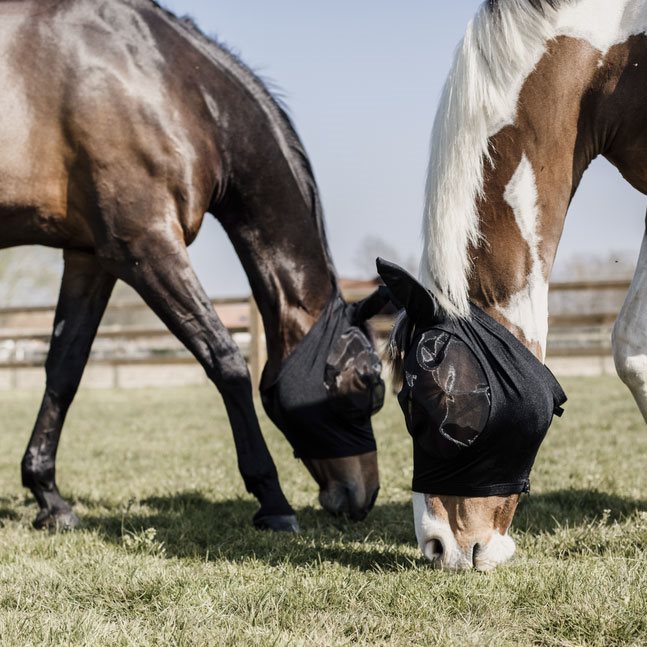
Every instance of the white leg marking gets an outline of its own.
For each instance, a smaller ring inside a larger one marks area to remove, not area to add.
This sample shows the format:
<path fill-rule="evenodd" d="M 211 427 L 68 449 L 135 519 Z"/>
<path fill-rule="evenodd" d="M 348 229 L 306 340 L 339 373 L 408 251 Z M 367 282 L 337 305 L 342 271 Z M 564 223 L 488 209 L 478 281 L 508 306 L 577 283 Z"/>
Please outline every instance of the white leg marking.
<path fill-rule="evenodd" d="M 498 309 L 510 322 L 522 330 L 528 342 L 536 342 L 541 346 L 542 356 L 545 356 L 548 322 L 548 283 L 544 275 L 539 250 L 541 240 L 538 233 L 539 214 L 535 176 L 531 165 L 525 153 L 504 192 L 504 199 L 511 208 L 522 235 L 529 247 L 531 262 L 531 269 L 526 282 L 526 287 L 512 296 L 508 305 Z"/>
<path fill-rule="evenodd" d="M 645 420 L 647 421 L 647 234 L 642 244 L 635 273 L 624 303 L 613 330 L 612 343 L 616 368 L 619 376 L 631 391 Z"/>

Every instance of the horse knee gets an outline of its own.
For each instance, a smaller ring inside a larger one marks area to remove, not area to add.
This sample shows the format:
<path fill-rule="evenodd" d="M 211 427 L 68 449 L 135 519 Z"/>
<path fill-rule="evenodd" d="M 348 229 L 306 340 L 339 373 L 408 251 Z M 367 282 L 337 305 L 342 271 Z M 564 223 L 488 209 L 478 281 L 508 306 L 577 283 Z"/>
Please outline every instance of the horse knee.
<path fill-rule="evenodd" d="M 633 391 L 638 390 L 644 390 L 647 384 L 647 343 L 639 345 L 633 343 L 629 343 L 621 337 L 614 330 L 613 347 L 613 354 L 616 371 L 621 380 Z"/>
<path fill-rule="evenodd" d="M 239 393 L 243 390 L 251 392 L 251 381 L 249 371 L 245 360 L 240 352 L 237 351 L 220 358 L 217 365 L 209 376 L 223 395 L 234 394 Z"/>
<path fill-rule="evenodd" d="M 58 409 L 63 412 L 66 412 L 75 397 L 79 384 L 79 379 L 70 373 L 66 374 L 62 371 L 54 371 L 46 370 L 46 398 L 50 406 Z"/>

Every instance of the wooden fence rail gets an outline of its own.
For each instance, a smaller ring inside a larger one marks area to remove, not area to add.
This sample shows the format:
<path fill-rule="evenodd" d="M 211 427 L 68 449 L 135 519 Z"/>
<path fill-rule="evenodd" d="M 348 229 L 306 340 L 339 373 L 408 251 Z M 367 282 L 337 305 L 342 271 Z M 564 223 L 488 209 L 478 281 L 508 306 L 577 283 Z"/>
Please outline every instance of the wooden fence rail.
<path fill-rule="evenodd" d="M 179 366 L 196 366 L 195 360 L 151 313 L 143 302 L 130 303 L 116 303 L 109 306 L 94 344 L 90 365 L 112 371 L 112 377 L 104 380 L 107 385 L 118 386 L 125 383 L 123 376 L 130 367 L 136 367 L 144 376 L 146 367 L 157 373 L 166 365 L 168 375 Z M 0 308 L 0 389 L 23 385 L 16 372 L 27 369 L 37 370 L 41 379 L 55 311 L 53 306 Z M 601 358 L 606 362 L 610 357 L 610 331 L 617 315 L 616 298 L 613 307 L 590 312 L 554 312 L 549 321 L 548 357 L 566 359 Z M 253 383 L 258 384 L 266 358 L 264 332 L 259 312 L 253 300 L 248 297 L 229 297 L 212 300 L 214 307 L 240 346 L 249 364 Z M 595 303 L 600 292 L 625 294 L 629 281 L 581 281 L 552 283 L 551 295 L 589 293 Z M 378 316 L 370 322 L 377 337 L 383 339 L 387 337 L 392 325 L 392 317 Z M 350 302 L 368 296 L 368 289 L 344 291 L 344 295 Z M 2 379 L 2 371 L 11 375 Z"/>

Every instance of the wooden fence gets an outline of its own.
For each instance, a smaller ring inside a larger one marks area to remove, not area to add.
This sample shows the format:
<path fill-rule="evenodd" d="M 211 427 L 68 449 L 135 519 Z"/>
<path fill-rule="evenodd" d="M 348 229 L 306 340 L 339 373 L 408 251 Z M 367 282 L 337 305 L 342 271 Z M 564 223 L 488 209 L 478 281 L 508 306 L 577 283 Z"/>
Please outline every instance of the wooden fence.
<path fill-rule="evenodd" d="M 114 304 L 110 306 L 99 329 L 84 381 L 86 385 L 98 387 L 120 387 L 207 382 L 202 369 L 142 302 Z M 596 374 L 613 372 L 610 340 L 611 330 L 629 283 L 625 281 L 579 281 L 552 283 L 547 362 L 559 374 Z M 0 309 L 0 389 L 41 387 L 44 381 L 43 367 L 51 334 L 54 306 L 9 308 Z M 248 361 L 254 385 L 258 384 L 266 356 L 262 321 L 253 300 L 246 296 L 212 300 L 214 307 L 240 347 Z M 373 319 L 371 324 L 378 338 L 385 339 L 392 325 L 392 318 L 381 316 Z M 348 290 L 343 294 L 350 302 L 367 296 L 367 290 Z"/>

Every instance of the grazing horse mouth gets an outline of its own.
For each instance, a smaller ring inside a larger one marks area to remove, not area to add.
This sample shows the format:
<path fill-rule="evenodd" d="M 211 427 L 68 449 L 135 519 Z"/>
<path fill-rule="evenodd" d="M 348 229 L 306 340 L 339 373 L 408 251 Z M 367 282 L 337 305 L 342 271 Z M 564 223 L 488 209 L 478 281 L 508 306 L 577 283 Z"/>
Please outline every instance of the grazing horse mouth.
<path fill-rule="evenodd" d="M 445 550 L 439 540 L 432 539 L 421 547 L 424 556 L 430 561 L 432 568 L 456 572 L 464 571 L 473 569 L 480 572 L 489 572 L 507 562 L 513 555 L 515 551 L 514 541 L 508 535 L 494 535 L 488 544 L 484 545 L 477 543 L 464 552 L 455 550 L 447 559 Z"/>
<path fill-rule="evenodd" d="M 422 554 L 430 561 L 433 568 L 455 571 L 474 569 L 483 572 L 490 571 L 509 560 L 515 552 L 515 543 L 507 533 L 518 503 L 519 495 L 504 497 L 438 497 L 414 492 L 412 497 L 416 535 Z"/>
<path fill-rule="evenodd" d="M 304 464 L 319 486 L 320 490 L 318 497 L 320 504 L 326 511 L 335 516 L 345 517 L 355 521 L 362 521 L 374 507 L 379 491 L 379 475 L 376 452 L 369 452 L 364 454 L 334 459 L 303 459 Z"/>

